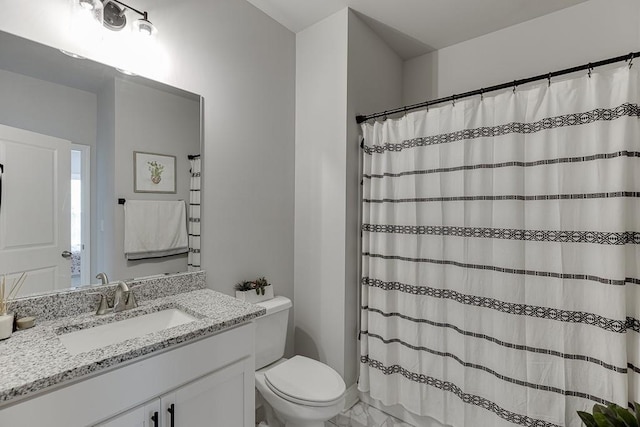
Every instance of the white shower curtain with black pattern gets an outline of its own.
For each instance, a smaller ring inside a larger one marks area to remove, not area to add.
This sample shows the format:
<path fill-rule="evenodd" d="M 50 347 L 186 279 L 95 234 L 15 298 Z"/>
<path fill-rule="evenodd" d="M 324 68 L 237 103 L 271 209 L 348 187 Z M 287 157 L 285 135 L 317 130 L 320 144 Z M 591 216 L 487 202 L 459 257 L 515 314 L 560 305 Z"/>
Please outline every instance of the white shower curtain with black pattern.
<path fill-rule="evenodd" d="M 201 269 L 200 257 L 201 217 L 201 160 L 199 156 L 190 156 L 189 160 L 191 168 L 189 209 L 188 228 L 188 241 L 189 245 L 188 260 L 188 271 L 197 271 Z"/>
<path fill-rule="evenodd" d="M 640 170 L 639 69 L 626 66 L 489 97 L 463 100 L 431 110 L 411 113 L 400 119 L 363 125 L 363 262 L 361 324 L 361 372 L 358 389 L 387 405 L 399 404 L 412 413 L 428 416 L 453 427 L 531 426 L 550 427 L 582 425 L 575 412 L 609 401 L 624 406 L 639 398 L 640 362 Z"/>

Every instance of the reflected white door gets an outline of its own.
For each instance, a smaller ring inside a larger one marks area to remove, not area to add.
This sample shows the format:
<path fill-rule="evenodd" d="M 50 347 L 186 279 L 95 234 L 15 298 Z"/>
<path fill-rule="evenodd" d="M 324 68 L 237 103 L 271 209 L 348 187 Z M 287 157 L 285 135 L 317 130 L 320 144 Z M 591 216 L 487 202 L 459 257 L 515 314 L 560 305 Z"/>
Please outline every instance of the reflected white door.
<path fill-rule="evenodd" d="M 0 125 L 0 163 L 4 166 L 0 199 L 0 274 L 7 274 L 13 277 L 22 272 L 27 272 L 27 279 L 19 293 L 23 295 L 50 290 L 68 288 L 70 283 L 70 224 L 70 142 L 45 135 Z"/>

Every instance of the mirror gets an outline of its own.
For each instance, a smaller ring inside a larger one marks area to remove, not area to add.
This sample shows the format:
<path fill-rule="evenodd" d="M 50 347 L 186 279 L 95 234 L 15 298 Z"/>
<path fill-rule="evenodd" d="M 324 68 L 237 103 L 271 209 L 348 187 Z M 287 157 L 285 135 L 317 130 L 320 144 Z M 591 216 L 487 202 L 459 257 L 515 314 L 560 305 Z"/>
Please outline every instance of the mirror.
<path fill-rule="evenodd" d="M 85 59 L 68 56 L 59 50 L 5 33 L 0 31 L 0 161 L 2 165 L 0 203 L 0 274 L 6 274 L 10 281 L 25 270 L 28 274 L 19 296 L 99 283 L 96 274 L 103 271 L 112 279 L 122 280 L 187 270 L 187 253 L 137 260 L 127 260 L 124 253 L 124 208 L 117 199 L 134 200 L 182 201 L 189 203 L 190 185 L 190 156 L 199 156 L 201 149 L 201 96 L 133 75 L 128 75 L 111 67 Z M 147 167 L 148 159 L 172 160 L 164 176 L 176 172 L 173 185 L 163 182 L 162 192 L 137 192 L 134 188 L 134 152 L 153 154 L 137 166 Z M 56 248 L 55 258 L 45 254 Z"/>

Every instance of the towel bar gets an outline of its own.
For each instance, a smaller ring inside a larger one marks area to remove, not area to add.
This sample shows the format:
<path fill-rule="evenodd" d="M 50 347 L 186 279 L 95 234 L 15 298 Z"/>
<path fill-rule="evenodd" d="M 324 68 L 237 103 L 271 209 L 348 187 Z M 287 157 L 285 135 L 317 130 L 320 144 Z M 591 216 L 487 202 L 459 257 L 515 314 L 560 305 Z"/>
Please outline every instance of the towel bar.
<path fill-rule="evenodd" d="M 126 199 L 122 198 L 118 198 L 118 204 L 120 205 L 124 205 L 126 203 Z M 183 199 L 179 199 L 179 201 L 183 201 Z"/>

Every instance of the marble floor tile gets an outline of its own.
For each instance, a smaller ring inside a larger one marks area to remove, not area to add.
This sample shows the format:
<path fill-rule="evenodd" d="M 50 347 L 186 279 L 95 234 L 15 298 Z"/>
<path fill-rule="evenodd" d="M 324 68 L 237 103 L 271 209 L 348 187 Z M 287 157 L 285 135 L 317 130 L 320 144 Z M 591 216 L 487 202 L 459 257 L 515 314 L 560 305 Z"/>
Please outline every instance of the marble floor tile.
<path fill-rule="evenodd" d="M 331 422 L 335 424 L 338 427 L 412 427 L 411 425 L 403 422 L 375 408 L 360 402 L 359 402 L 348 410 L 335 417 Z"/>

